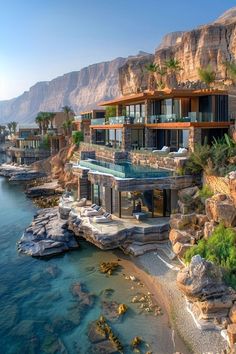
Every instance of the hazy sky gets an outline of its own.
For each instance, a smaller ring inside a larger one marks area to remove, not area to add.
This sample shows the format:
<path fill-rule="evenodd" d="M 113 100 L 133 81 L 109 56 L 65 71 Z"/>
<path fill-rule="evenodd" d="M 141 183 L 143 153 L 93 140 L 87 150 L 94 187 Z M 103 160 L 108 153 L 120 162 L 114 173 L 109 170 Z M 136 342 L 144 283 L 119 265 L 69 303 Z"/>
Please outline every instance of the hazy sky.
<path fill-rule="evenodd" d="M 68 72 L 78 70 L 87 65 L 121 56 L 126 56 L 135 54 L 140 50 L 152 52 L 159 43 L 163 35 L 169 32 L 180 30 L 187 30 L 212 21 L 229 8 L 235 6 L 235 1 L 227 0 L 170 0 L 166 1 L 160 0 L 27 0 L 0 0 L 0 100 L 14 97 L 29 89 L 34 83 L 51 79 Z"/>

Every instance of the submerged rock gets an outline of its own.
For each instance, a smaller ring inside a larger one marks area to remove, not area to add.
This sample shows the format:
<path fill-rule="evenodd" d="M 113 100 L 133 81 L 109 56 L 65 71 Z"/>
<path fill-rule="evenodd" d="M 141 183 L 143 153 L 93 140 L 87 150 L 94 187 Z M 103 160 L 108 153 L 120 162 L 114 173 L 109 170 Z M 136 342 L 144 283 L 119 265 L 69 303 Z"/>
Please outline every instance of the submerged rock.
<path fill-rule="evenodd" d="M 23 234 L 18 243 L 18 250 L 26 254 L 37 257 L 49 256 L 63 253 L 69 250 L 78 248 L 79 246 L 75 238 L 73 233 L 67 229 L 67 225 L 66 221 L 60 219 L 57 208 L 49 208 L 38 211 L 35 216 L 33 221 Z"/>

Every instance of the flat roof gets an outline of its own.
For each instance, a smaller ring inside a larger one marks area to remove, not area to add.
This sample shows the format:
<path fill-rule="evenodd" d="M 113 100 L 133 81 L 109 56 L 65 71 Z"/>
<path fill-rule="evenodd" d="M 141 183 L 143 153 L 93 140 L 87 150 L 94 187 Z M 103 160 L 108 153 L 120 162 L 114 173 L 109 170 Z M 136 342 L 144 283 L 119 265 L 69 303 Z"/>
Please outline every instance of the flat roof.
<path fill-rule="evenodd" d="M 224 90 L 214 89 L 204 89 L 200 90 L 184 89 L 164 89 L 166 90 L 158 91 L 159 90 L 151 91 L 145 91 L 141 93 L 134 94 L 122 96 L 116 98 L 112 100 L 106 101 L 99 103 L 99 106 L 110 106 L 118 104 L 136 102 L 142 101 L 148 99 L 155 99 L 172 98 L 176 97 L 177 98 L 183 98 L 199 96 L 214 95 L 220 94 L 223 95 L 228 95 L 228 91 Z"/>
<path fill-rule="evenodd" d="M 95 112 L 105 112 L 105 109 L 95 109 L 88 111 L 80 112 L 80 115 L 89 114 Z"/>

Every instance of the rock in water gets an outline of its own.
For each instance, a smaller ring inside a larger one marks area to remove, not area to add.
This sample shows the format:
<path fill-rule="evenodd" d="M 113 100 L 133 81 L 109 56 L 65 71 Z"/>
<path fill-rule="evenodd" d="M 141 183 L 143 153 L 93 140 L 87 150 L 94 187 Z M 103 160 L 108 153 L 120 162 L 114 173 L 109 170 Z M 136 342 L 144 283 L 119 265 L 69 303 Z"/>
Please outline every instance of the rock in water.
<path fill-rule="evenodd" d="M 79 246 L 74 236 L 73 232 L 69 231 L 67 227 L 67 221 L 60 219 L 58 212 L 58 208 L 47 208 L 39 211 L 35 216 L 33 221 L 23 234 L 18 243 L 18 250 L 29 255 L 37 257 L 49 256 L 59 254 L 65 252 L 69 250 L 78 248 Z"/>

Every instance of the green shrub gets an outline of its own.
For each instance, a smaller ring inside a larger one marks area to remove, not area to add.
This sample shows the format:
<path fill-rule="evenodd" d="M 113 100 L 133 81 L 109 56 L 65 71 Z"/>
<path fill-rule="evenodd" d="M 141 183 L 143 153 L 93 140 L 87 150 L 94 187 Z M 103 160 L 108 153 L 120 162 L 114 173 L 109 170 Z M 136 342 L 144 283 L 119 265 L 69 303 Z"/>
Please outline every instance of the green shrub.
<path fill-rule="evenodd" d="M 210 185 L 204 185 L 200 191 L 199 192 L 199 196 L 204 199 L 206 199 L 212 197 L 214 194 L 210 187 L 208 186 Z"/>
<path fill-rule="evenodd" d="M 194 246 L 188 250 L 185 254 L 184 259 L 189 264 L 193 256 L 198 254 L 202 257 L 208 260 L 221 267 L 223 271 L 225 281 L 230 285 L 236 288 L 236 233 L 233 229 L 229 228 L 225 228 L 223 224 L 220 224 L 215 230 L 212 234 L 210 238 L 206 240 L 205 239 L 201 239 L 196 246 Z"/>
<path fill-rule="evenodd" d="M 72 137 L 73 143 L 77 145 L 78 146 L 80 145 L 80 141 L 81 143 L 84 139 L 83 133 L 80 131 L 73 131 L 72 133 Z"/>

